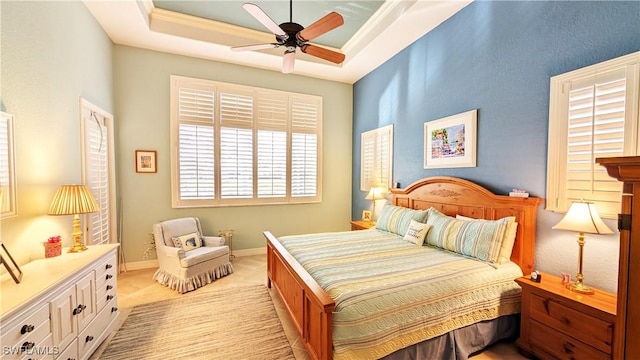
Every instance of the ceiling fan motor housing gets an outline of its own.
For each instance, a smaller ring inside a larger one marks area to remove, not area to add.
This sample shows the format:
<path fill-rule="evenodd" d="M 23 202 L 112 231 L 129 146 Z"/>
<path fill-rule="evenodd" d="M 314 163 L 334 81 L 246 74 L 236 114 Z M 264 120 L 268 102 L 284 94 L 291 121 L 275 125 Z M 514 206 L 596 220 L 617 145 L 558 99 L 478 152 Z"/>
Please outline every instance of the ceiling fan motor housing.
<path fill-rule="evenodd" d="M 287 34 L 287 38 L 283 40 L 283 37 L 275 36 L 279 44 L 286 46 L 288 50 L 293 50 L 297 47 L 303 45 L 305 41 L 298 38 L 297 34 L 305 28 L 301 25 L 296 23 L 290 22 L 286 22 L 279 25 L 282 30 Z"/>

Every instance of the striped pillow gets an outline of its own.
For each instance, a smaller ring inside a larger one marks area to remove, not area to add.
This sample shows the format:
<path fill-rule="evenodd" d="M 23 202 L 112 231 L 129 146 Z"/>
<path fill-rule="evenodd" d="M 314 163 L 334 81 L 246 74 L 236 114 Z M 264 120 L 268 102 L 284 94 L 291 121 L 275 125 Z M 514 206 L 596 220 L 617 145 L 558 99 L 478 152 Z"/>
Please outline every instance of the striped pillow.
<path fill-rule="evenodd" d="M 452 217 L 447 216 L 432 208 L 429 213 L 427 220 L 427 224 L 432 225 L 431 229 L 427 234 L 426 243 L 433 246 L 437 247 L 493 264 L 498 263 L 501 247 L 507 226 L 514 218 L 505 218 L 493 221 L 470 221 L 458 220 Z"/>
<path fill-rule="evenodd" d="M 424 223 L 428 213 L 428 210 L 414 210 L 389 204 L 385 204 L 381 211 L 376 223 L 376 229 L 384 230 L 390 232 L 403 236 L 405 235 L 410 224 L 411 220 L 413 220 Z"/>

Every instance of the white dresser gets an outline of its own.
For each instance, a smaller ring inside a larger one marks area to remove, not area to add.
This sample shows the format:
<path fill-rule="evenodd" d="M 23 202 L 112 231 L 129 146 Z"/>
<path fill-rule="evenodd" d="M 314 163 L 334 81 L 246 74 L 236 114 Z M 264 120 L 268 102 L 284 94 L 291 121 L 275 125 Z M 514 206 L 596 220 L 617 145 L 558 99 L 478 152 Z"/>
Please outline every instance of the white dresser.
<path fill-rule="evenodd" d="M 0 285 L 0 359 L 41 359 L 80 360 L 88 359 L 104 339 L 113 331 L 119 316 L 117 305 L 117 244 L 89 246 L 89 250 L 79 253 L 66 253 L 64 248 L 61 256 L 37 260 L 22 266 L 23 277 L 20 284 L 15 284 L 9 276 L 3 276 Z"/>

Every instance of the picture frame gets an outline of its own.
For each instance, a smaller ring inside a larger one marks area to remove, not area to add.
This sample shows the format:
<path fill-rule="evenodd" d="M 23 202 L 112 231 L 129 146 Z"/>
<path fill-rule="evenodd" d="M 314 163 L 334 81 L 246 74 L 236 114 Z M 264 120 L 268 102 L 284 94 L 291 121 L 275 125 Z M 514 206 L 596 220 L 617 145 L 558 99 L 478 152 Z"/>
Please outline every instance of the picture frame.
<path fill-rule="evenodd" d="M 157 152 L 153 150 L 136 150 L 135 153 L 136 173 L 157 173 Z"/>
<path fill-rule="evenodd" d="M 431 121 L 424 123 L 424 169 L 466 167 L 476 167 L 476 142 L 477 120 L 477 108 L 470 111 Z"/>
<path fill-rule="evenodd" d="M 16 262 L 10 254 L 4 244 L 0 242 L 0 262 L 5 267 L 7 271 L 11 276 L 16 284 L 20 284 L 22 277 L 22 272 Z"/>
<path fill-rule="evenodd" d="M 363 210 L 362 213 L 362 220 L 365 221 L 371 222 L 372 220 L 372 212 L 369 210 Z"/>

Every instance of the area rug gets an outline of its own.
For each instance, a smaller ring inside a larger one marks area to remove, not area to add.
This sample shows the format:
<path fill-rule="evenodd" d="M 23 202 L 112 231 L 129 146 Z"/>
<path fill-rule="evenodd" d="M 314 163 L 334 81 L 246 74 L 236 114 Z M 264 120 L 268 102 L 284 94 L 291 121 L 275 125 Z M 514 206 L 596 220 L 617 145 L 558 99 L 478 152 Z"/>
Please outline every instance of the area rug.
<path fill-rule="evenodd" d="M 105 360 L 142 359 L 148 360 L 155 359 L 253 359 L 268 360 L 295 359 L 267 289 L 262 285 L 220 289 L 221 291 L 187 295 L 181 298 L 135 306 L 100 357 Z"/>

